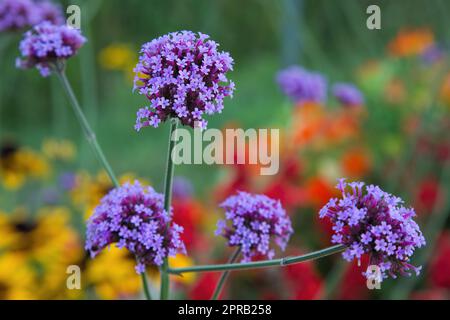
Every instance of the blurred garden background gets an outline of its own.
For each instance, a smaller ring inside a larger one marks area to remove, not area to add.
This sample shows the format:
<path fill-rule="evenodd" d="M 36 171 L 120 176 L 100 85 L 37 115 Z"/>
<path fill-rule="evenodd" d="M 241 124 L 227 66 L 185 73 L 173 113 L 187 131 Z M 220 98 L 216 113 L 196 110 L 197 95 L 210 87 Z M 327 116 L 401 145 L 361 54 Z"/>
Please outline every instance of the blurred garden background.
<path fill-rule="evenodd" d="M 264 193 L 281 201 L 293 221 L 295 233 L 285 254 L 298 254 L 326 247 L 330 244 L 331 226 L 318 220 L 318 211 L 337 191 L 334 187 L 339 177 L 379 184 L 385 191 L 401 196 L 415 211 L 428 244 L 414 255 L 414 263 L 424 268 L 420 277 L 384 280 L 381 290 L 368 290 L 359 266 L 346 263 L 337 255 L 316 261 L 282 268 L 233 273 L 223 295 L 227 298 L 276 299 L 448 299 L 450 295 L 449 167 L 450 155 L 450 31 L 449 26 L 450 2 L 442 0 L 375 1 L 291 0 L 182 0 L 148 1 L 91 0 L 87 1 L 61 1 L 62 9 L 73 3 L 81 7 L 82 31 L 89 41 L 68 64 L 68 76 L 111 164 L 122 180 L 141 179 L 162 192 L 167 147 L 168 125 L 136 132 L 133 128 L 137 110 L 148 102 L 132 92 L 134 72 L 141 44 L 172 31 L 189 30 L 207 33 L 235 58 L 234 71 L 228 76 L 237 84 L 234 98 L 225 100 L 223 114 L 208 118 L 210 128 L 280 128 L 280 174 L 271 177 L 261 176 L 255 166 L 238 165 L 232 166 L 182 165 L 175 168 L 174 220 L 185 228 L 184 238 L 189 255 L 170 259 L 173 266 L 225 262 L 230 253 L 223 240 L 213 236 L 217 221 L 223 214 L 216 204 L 238 190 Z M 24 30 L 0 31 L 0 299 L 125 299 L 141 297 L 141 282 L 134 270 L 134 260 L 126 251 L 113 248 L 93 261 L 84 252 L 84 222 L 100 199 L 112 186 L 90 150 L 56 77 L 42 78 L 36 70 L 24 71 L 15 68 L 15 60 L 19 55 L 18 45 Z M 329 87 L 338 82 L 353 83 L 364 95 L 364 103 L 357 106 L 344 105 L 329 89 L 326 101 L 297 103 L 285 95 L 276 80 L 279 71 L 292 65 L 297 65 L 326 77 Z M 184 277 L 173 277 L 173 298 L 208 299 L 214 288 L 219 274 L 190 274 Z M 66 267 L 73 264 L 82 266 L 82 290 L 66 290 Z M 381 8 L 381 30 L 368 30 L 366 7 L 375 3 Z M 156 268 L 148 274 L 156 291 L 158 280 Z"/>

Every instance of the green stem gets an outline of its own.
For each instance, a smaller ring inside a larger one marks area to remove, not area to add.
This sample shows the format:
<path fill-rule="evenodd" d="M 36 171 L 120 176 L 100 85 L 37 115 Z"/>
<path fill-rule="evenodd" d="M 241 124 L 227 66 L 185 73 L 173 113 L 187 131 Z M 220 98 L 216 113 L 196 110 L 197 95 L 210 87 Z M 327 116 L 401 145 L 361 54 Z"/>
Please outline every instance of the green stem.
<path fill-rule="evenodd" d="M 142 283 L 144 291 L 145 296 L 147 300 L 152 300 L 151 296 L 147 279 L 146 274 L 145 272 L 141 274 Z"/>
<path fill-rule="evenodd" d="M 167 159 L 167 164 L 165 177 L 164 194 L 164 208 L 168 214 L 170 212 L 172 193 L 172 188 L 174 172 L 174 165 L 172 157 L 172 152 L 174 148 L 176 141 L 172 137 L 176 130 L 178 125 L 178 119 L 173 118 L 170 122 L 170 128 Z M 169 265 L 168 260 L 166 257 L 160 271 L 161 277 L 160 300 L 167 300 L 169 296 L 169 289 L 170 285 L 169 278 Z"/>
<path fill-rule="evenodd" d="M 97 141 L 96 136 L 94 132 L 91 128 L 80 106 L 72 88 L 67 78 L 63 67 L 59 66 L 56 66 L 56 73 L 65 91 L 69 98 L 71 105 L 82 128 L 85 134 L 87 140 L 97 157 L 109 176 L 115 187 L 119 187 L 120 185 L 100 146 Z M 146 277 L 144 272 L 142 275 L 142 279 L 145 295 L 149 300 L 150 294 Z"/>
<path fill-rule="evenodd" d="M 98 144 L 95 133 L 91 128 L 81 108 L 70 84 L 66 76 L 65 72 L 63 68 L 57 68 L 57 72 L 58 77 L 62 84 L 70 100 L 71 105 L 84 132 L 88 142 L 91 146 L 98 159 L 106 171 L 111 180 L 116 187 L 118 187 L 119 183 L 99 144 Z"/>
<path fill-rule="evenodd" d="M 212 297 L 211 300 L 216 300 L 218 299 L 227 278 L 228 278 L 230 271 L 227 271 L 223 272 L 216 287 Z M 237 259 L 239 255 L 241 252 L 241 247 L 238 247 L 233 254 L 228 262 L 229 264 L 233 264 Z"/>
<path fill-rule="evenodd" d="M 184 273 L 201 272 L 215 272 L 231 270 L 240 270 L 261 268 L 274 267 L 282 267 L 287 265 L 299 263 L 313 260 L 337 253 L 344 251 L 347 247 L 343 245 L 337 245 L 299 256 L 282 258 L 278 259 L 261 261 L 246 263 L 217 264 L 215 265 L 204 265 L 181 268 L 169 268 L 168 273 L 180 275 Z"/>

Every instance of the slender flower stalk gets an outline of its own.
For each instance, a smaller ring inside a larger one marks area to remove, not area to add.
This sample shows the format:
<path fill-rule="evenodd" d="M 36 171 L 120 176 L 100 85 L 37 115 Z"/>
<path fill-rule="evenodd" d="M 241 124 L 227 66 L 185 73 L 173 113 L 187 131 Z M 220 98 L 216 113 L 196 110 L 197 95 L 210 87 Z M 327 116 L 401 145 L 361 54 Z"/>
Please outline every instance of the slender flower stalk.
<path fill-rule="evenodd" d="M 144 294 L 147 300 L 152 300 L 146 275 L 145 271 L 144 273 L 141 274 L 142 285 L 143 287 Z"/>
<path fill-rule="evenodd" d="M 217 300 L 219 297 L 221 293 L 223 287 L 229 275 L 230 271 L 226 271 L 224 272 L 223 272 L 220 278 L 213 294 L 211 300 Z M 235 263 L 238 257 L 241 252 L 241 248 L 239 247 L 238 247 L 233 254 L 230 259 L 228 263 L 231 264 Z"/>
<path fill-rule="evenodd" d="M 337 245 L 303 255 L 292 257 L 288 257 L 277 259 L 243 263 L 220 264 L 210 265 L 204 265 L 182 268 L 169 268 L 167 273 L 179 275 L 186 273 L 210 272 L 231 271 L 253 269 L 259 268 L 278 267 L 309 261 L 325 257 L 334 254 L 342 252 L 348 248 L 343 245 Z"/>
<path fill-rule="evenodd" d="M 97 140 L 94 132 L 91 128 L 81 108 L 70 84 L 66 76 L 63 66 L 58 66 L 56 73 L 64 89 L 70 100 L 71 105 L 84 132 L 88 142 L 91 146 L 94 152 L 110 178 L 116 187 L 120 186 L 118 181 Z"/>
<path fill-rule="evenodd" d="M 88 141 L 101 164 L 103 166 L 115 187 L 119 187 L 120 185 L 117 178 L 114 173 L 101 148 L 97 141 L 96 136 L 94 132 L 91 128 L 80 106 L 68 79 L 67 79 L 63 65 L 56 65 L 56 73 L 71 103 L 71 105 L 84 132 L 87 140 Z M 151 297 L 145 272 L 141 274 L 144 292 L 147 300 L 151 300 Z"/>
<path fill-rule="evenodd" d="M 179 120 L 175 118 L 172 118 L 170 124 L 170 128 L 167 159 L 167 164 L 165 176 L 164 197 L 164 208 L 166 212 L 170 212 L 172 194 L 172 190 L 174 171 L 174 165 L 172 157 L 172 152 L 174 148 L 175 144 L 175 139 L 171 139 L 177 129 Z M 161 300 L 167 300 L 169 296 L 169 286 L 170 288 L 169 274 L 167 271 L 169 267 L 168 259 L 166 258 L 161 268 L 160 273 L 161 278 L 160 297 Z"/>

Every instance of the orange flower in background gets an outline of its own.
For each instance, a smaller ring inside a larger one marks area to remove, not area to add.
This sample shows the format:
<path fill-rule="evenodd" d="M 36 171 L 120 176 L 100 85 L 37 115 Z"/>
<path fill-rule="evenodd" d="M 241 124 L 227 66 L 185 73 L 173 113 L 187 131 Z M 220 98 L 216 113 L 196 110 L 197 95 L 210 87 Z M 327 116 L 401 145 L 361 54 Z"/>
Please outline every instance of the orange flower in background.
<path fill-rule="evenodd" d="M 296 146 L 300 147 L 311 142 L 322 132 L 325 116 L 325 112 L 323 106 L 316 103 L 310 102 L 305 102 L 302 106 L 295 109 L 293 116 L 293 123 L 292 138 L 293 142 Z"/>
<path fill-rule="evenodd" d="M 336 114 L 329 114 L 325 127 L 325 139 L 328 144 L 336 144 L 356 136 L 359 131 L 359 124 L 361 120 L 358 115 L 362 115 L 364 113 L 353 112 L 346 110 L 337 112 Z"/>
<path fill-rule="evenodd" d="M 386 100 L 391 103 L 394 104 L 400 104 L 404 102 L 406 98 L 407 94 L 404 82 L 400 79 L 395 78 L 395 79 L 390 80 L 387 84 L 384 90 L 384 95 Z"/>
<path fill-rule="evenodd" d="M 450 106 L 450 74 L 447 74 L 443 81 L 440 91 L 440 96 L 442 101 L 449 106 Z"/>
<path fill-rule="evenodd" d="M 321 177 L 313 177 L 306 182 L 306 188 L 309 200 L 312 206 L 316 208 L 320 208 L 324 206 L 328 202 L 330 198 L 336 195 L 336 192 L 334 186 L 328 182 L 328 181 Z"/>
<path fill-rule="evenodd" d="M 402 30 L 397 35 L 388 45 L 388 50 L 390 54 L 396 57 L 404 57 L 416 55 L 423 53 L 423 52 L 434 44 L 434 35 L 429 29 L 425 28 L 420 29 Z"/>
<path fill-rule="evenodd" d="M 322 148 L 327 145 L 339 143 L 355 136 L 359 131 L 359 125 L 365 112 L 363 108 L 359 108 L 355 110 L 343 109 L 334 110 L 334 109 L 327 110 L 322 106 L 316 103 L 305 103 L 294 111 L 293 120 L 293 126 L 291 130 L 290 140 L 297 148 L 301 148 L 307 145 Z"/>
<path fill-rule="evenodd" d="M 368 150 L 361 148 L 354 148 L 344 153 L 341 159 L 341 164 L 343 172 L 346 177 L 354 179 L 361 178 L 368 174 L 372 166 L 372 162 Z"/>

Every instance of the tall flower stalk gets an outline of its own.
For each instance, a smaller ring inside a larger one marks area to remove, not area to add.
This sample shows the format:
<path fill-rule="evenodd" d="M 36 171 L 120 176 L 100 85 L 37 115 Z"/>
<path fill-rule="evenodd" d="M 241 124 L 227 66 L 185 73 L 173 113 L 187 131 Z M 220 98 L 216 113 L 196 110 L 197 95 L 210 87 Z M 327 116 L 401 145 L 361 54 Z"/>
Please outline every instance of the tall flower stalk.
<path fill-rule="evenodd" d="M 48 22 L 44 22 L 35 26 L 29 31 L 25 33 L 25 37 L 20 44 L 21 58 L 18 58 L 16 62 L 17 67 L 24 68 L 31 68 L 36 67 L 44 77 L 49 76 L 53 71 L 57 75 L 65 92 L 68 97 L 77 119 L 81 126 L 87 140 L 115 187 L 120 187 L 119 183 L 97 140 L 95 133 L 92 129 L 85 115 L 67 78 L 65 71 L 65 66 L 66 60 L 75 55 L 85 42 L 87 40 L 81 35 L 80 31 L 63 25 L 57 26 Z M 150 299 L 150 294 L 145 273 L 142 273 L 142 280 L 144 284 L 144 292 L 147 299 Z"/>
<path fill-rule="evenodd" d="M 178 126 L 178 119 L 174 118 L 175 119 L 171 119 L 170 125 L 170 129 L 168 147 L 167 162 L 165 175 L 164 198 L 164 208 L 166 212 L 170 212 L 171 203 L 172 195 L 172 189 L 174 173 L 174 165 L 172 157 L 172 152 L 174 148 L 176 139 L 175 139 L 174 135 Z M 164 300 L 168 299 L 169 295 L 170 283 L 169 274 L 167 271 L 169 267 L 169 263 L 168 258 L 165 258 L 164 262 L 161 268 L 160 274 L 161 280 L 160 295 L 160 299 Z"/>
<path fill-rule="evenodd" d="M 103 167 L 116 188 L 120 186 L 119 182 L 117 178 L 105 156 L 103 151 L 98 142 L 95 134 L 86 118 L 82 109 L 67 78 L 64 68 L 64 65 L 60 64 L 56 64 L 55 67 L 57 75 L 70 101 L 70 103 L 81 126 L 84 133 L 87 141 L 91 147 L 98 159 L 100 163 Z M 144 294 L 147 300 L 151 300 L 151 296 L 150 292 L 147 278 L 145 272 L 141 274 Z"/>

